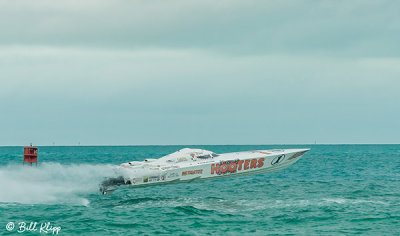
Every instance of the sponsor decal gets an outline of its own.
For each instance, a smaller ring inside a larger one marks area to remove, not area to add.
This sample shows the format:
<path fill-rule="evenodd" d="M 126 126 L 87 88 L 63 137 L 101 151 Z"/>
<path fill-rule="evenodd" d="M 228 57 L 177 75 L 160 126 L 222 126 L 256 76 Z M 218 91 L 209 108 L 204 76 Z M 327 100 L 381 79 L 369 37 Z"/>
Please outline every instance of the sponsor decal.
<path fill-rule="evenodd" d="M 298 152 L 294 154 L 294 155 L 287 159 L 290 160 L 291 160 L 301 156 L 306 152 L 308 151 L 301 151 L 303 152 Z"/>
<path fill-rule="evenodd" d="M 267 155 L 272 153 L 260 151 L 252 151 L 252 153 L 257 153 L 266 154 Z"/>
<path fill-rule="evenodd" d="M 190 175 L 201 174 L 203 173 L 203 169 L 198 169 L 200 170 L 194 170 L 186 171 L 182 172 L 182 176 Z"/>
<path fill-rule="evenodd" d="M 174 178 L 179 177 L 179 174 L 175 172 L 171 173 L 169 173 L 167 177 L 168 178 Z"/>
<path fill-rule="evenodd" d="M 155 182 L 164 181 L 166 177 L 165 176 L 165 175 L 161 176 L 153 176 L 145 177 L 143 178 L 143 182 L 148 183 Z"/>
<path fill-rule="evenodd" d="M 260 159 L 255 158 L 255 159 L 242 160 L 236 159 L 238 160 L 228 161 L 222 161 L 218 164 L 211 164 L 211 175 L 215 174 L 219 175 L 224 174 L 235 173 L 239 171 L 257 168 L 261 168 L 264 164 L 264 158 L 258 158 Z"/>
<path fill-rule="evenodd" d="M 187 158 L 185 157 L 179 157 L 175 160 L 178 162 L 187 161 Z"/>
<path fill-rule="evenodd" d="M 160 181 L 160 176 L 152 176 L 148 177 L 148 182 L 156 182 Z"/>
<path fill-rule="evenodd" d="M 276 157 L 271 161 L 271 165 L 276 165 L 283 161 L 285 159 L 285 155 L 281 155 Z"/>
<path fill-rule="evenodd" d="M 174 168 L 174 169 L 179 168 L 181 167 L 178 166 L 165 166 L 167 167 L 163 167 L 159 168 L 162 170 L 166 170 Z"/>

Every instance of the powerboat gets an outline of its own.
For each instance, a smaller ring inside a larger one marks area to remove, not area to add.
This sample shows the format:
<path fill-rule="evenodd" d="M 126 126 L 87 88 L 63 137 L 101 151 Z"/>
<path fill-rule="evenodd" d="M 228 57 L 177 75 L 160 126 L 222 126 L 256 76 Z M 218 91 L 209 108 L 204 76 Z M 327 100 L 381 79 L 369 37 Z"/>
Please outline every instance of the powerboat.
<path fill-rule="evenodd" d="M 131 187 L 140 187 L 169 184 L 200 181 L 223 178 L 229 178 L 277 171 L 286 168 L 294 163 L 310 149 L 295 149 L 263 150 L 247 151 L 217 154 L 209 150 L 184 148 L 178 151 L 162 157 L 158 159 L 146 159 L 143 161 L 133 161 L 121 164 L 115 170 L 117 177 L 106 178 L 100 185 L 100 191 L 104 194 L 109 194 L 118 188 L 118 186 L 125 185 Z"/>

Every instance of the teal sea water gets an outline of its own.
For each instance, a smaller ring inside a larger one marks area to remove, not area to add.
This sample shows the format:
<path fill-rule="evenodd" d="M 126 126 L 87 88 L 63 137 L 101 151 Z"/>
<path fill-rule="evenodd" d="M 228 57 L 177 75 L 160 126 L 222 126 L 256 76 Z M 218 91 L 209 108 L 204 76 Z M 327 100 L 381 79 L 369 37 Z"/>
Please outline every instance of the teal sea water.
<path fill-rule="evenodd" d="M 159 146 L 39 147 L 39 168 L 22 167 L 23 147 L 0 147 L 0 234 L 11 235 L 32 235 L 28 232 L 17 233 L 18 222 L 36 222 L 40 223 L 51 222 L 51 225 L 61 227 L 60 235 L 82 234 L 87 235 L 142 235 L 165 234 L 188 235 L 264 235 L 268 234 L 309 235 L 400 235 L 400 145 L 283 145 L 263 146 Z M 112 167 L 123 162 L 148 158 L 157 158 L 178 150 L 184 147 L 202 148 L 219 153 L 259 149 L 294 148 L 311 148 L 311 150 L 296 163 L 285 170 L 259 175 L 196 183 L 171 185 L 131 189 L 123 187 L 107 197 L 98 193 L 98 185 L 105 176 L 112 175 Z M 9 222 L 14 222 L 16 226 L 13 230 L 7 231 L 6 227 Z"/>

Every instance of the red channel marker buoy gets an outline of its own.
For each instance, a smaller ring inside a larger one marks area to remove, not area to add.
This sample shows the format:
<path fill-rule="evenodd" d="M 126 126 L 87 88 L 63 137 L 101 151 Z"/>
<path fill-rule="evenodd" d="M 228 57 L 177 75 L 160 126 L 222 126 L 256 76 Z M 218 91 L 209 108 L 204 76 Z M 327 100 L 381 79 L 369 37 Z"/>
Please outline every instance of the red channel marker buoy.
<path fill-rule="evenodd" d="M 37 166 L 37 162 L 38 148 L 36 147 L 32 147 L 32 143 L 29 147 L 24 147 L 24 155 L 23 166 L 27 161 L 29 164 L 29 166 L 32 166 L 32 163 L 36 163 L 36 167 Z"/>

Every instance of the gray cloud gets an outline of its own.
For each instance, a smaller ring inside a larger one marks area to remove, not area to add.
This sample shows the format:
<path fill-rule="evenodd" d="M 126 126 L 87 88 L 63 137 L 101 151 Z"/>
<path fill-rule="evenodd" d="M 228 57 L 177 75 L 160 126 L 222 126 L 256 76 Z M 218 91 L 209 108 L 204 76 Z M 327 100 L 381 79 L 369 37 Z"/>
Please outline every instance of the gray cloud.
<path fill-rule="evenodd" d="M 133 49 L 146 47 L 153 48 L 172 48 L 181 49 L 192 48 L 239 54 L 289 53 L 306 52 L 340 54 L 356 56 L 398 56 L 400 20 L 397 11 L 400 3 L 396 1 L 280 1 L 273 2 L 263 1 L 120 1 L 3 1 L 0 10 L 0 27 L 2 34 L 0 43 L 4 45 L 17 44 L 86 47 L 101 47 Z"/>

